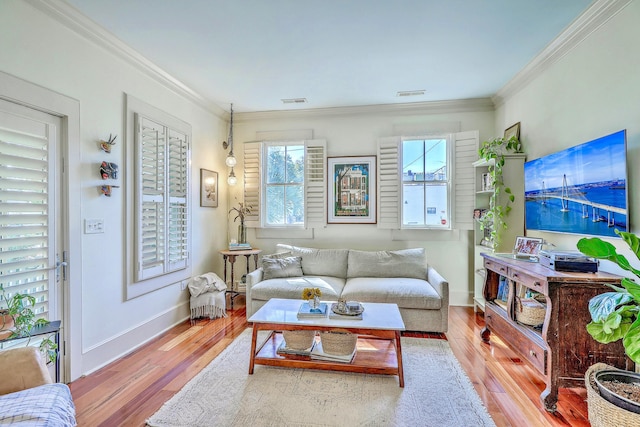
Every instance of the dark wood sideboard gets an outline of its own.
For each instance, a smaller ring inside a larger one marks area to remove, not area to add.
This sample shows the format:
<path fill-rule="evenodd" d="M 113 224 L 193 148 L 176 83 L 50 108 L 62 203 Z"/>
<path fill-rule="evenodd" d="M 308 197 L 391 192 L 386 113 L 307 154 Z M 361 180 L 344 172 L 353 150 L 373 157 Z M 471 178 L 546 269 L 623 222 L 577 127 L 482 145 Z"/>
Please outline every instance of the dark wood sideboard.
<path fill-rule="evenodd" d="M 606 284 L 620 285 L 621 277 L 606 273 L 572 273 L 555 271 L 537 263 L 513 259 L 494 254 L 483 253 L 485 274 L 483 293 L 485 300 L 485 327 L 481 332 L 482 341 L 489 343 L 491 332 L 496 333 L 514 350 L 532 365 L 545 378 L 546 388 L 541 394 L 540 398 L 546 410 L 551 412 L 556 411 L 559 387 L 584 387 L 584 374 L 591 365 L 600 361 L 622 369 L 633 369 L 633 363 L 626 356 L 621 342 L 600 344 L 589 335 L 585 327 L 591 320 L 587 304 L 593 296 L 611 290 Z M 527 288 L 546 296 L 546 313 L 542 327 L 531 327 L 516 321 L 516 294 Z M 501 275 L 505 278 L 508 289 L 508 297 L 505 303 L 496 299 Z"/>

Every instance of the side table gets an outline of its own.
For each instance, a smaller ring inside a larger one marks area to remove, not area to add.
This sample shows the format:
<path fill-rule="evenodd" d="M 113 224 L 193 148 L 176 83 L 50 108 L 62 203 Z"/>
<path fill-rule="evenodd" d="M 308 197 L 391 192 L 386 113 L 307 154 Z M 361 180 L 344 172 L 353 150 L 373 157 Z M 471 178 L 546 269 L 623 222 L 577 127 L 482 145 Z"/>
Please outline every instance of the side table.
<path fill-rule="evenodd" d="M 250 272 L 250 262 L 249 258 L 253 255 L 254 263 L 254 269 L 258 269 L 258 255 L 263 251 L 257 248 L 255 248 L 248 250 L 237 250 L 233 251 L 229 250 L 222 250 L 219 252 L 223 255 L 224 269 L 224 277 L 225 285 L 227 282 L 227 260 L 230 265 L 230 270 L 231 290 L 227 289 L 226 293 L 230 294 L 230 301 L 231 309 L 233 309 L 233 302 L 234 298 L 241 294 L 235 287 L 234 272 L 234 265 L 238 256 L 245 256 L 246 260 L 246 271 L 248 275 Z"/>

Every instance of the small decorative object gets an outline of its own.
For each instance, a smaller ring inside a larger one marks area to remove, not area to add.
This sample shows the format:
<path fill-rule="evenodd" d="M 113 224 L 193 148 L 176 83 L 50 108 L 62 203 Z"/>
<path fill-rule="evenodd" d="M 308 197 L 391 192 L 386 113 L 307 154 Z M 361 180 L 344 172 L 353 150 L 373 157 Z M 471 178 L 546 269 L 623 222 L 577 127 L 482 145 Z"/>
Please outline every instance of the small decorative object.
<path fill-rule="evenodd" d="M 99 187 L 99 190 L 100 194 L 105 195 L 103 196 L 111 197 L 113 187 L 114 188 L 119 188 L 119 186 L 115 185 L 103 185 Z"/>
<path fill-rule="evenodd" d="M 218 207 L 218 173 L 216 172 L 204 169 L 200 169 L 200 207 Z"/>
<path fill-rule="evenodd" d="M 228 211 L 230 212 L 235 211 L 238 213 L 234 219 L 234 222 L 240 218 L 240 223 L 238 227 L 238 234 L 237 243 L 242 244 L 247 243 L 246 237 L 245 218 L 246 216 L 251 214 L 252 206 L 245 206 L 243 202 L 239 202 L 239 207 L 234 207 Z"/>
<path fill-rule="evenodd" d="M 373 224 L 377 223 L 376 216 L 376 156 L 366 156 L 362 157 L 328 157 L 328 193 L 329 197 L 328 204 L 328 223 L 352 223 Z"/>
<path fill-rule="evenodd" d="M 336 308 L 337 311 L 343 313 L 347 311 L 347 302 L 345 298 L 339 298 Z"/>
<path fill-rule="evenodd" d="M 505 130 L 503 139 L 506 141 L 511 141 L 513 137 L 515 140 L 513 143 L 515 152 L 518 153 L 522 152 L 522 145 L 520 142 L 520 122 L 519 122 L 506 129 Z"/>
<path fill-rule="evenodd" d="M 319 288 L 305 288 L 302 293 L 302 298 L 307 301 L 311 309 L 318 309 L 320 306 L 320 298 L 323 294 Z"/>
<path fill-rule="evenodd" d="M 100 147 L 104 152 L 109 153 L 111 152 L 111 149 L 114 144 L 115 146 L 115 141 L 117 137 L 117 135 L 113 136 L 110 134 L 108 140 L 101 140 L 100 143 Z"/>
<path fill-rule="evenodd" d="M 101 164 L 100 169 L 101 178 L 104 180 L 111 179 L 117 179 L 117 173 L 119 168 L 117 164 L 115 163 L 103 161 Z"/>

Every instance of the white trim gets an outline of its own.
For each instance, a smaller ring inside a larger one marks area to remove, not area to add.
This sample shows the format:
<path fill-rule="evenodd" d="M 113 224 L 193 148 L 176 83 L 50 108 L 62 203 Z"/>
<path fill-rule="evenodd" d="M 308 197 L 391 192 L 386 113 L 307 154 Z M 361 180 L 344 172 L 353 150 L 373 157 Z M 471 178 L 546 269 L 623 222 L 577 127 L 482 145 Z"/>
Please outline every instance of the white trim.
<path fill-rule="evenodd" d="M 64 172 L 62 186 L 62 197 L 60 202 L 66 212 L 66 217 L 62 219 L 67 234 L 61 237 L 63 246 L 68 253 L 67 289 L 64 304 L 69 309 L 64 312 L 62 339 L 66 344 L 66 356 L 61 360 L 65 365 L 63 382 L 72 381 L 80 377 L 83 363 L 82 354 L 82 233 L 70 231 L 77 230 L 77 226 L 71 228 L 70 224 L 82 224 L 81 200 L 82 188 L 82 173 L 84 166 L 80 153 L 80 105 L 79 101 L 10 75 L 0 71 L 0 96 L 4 99 L 48 113 L 62 118 L 62 135 L 61 154 Z"/>
<path fill-rule="evenodd" d="M 632 0 L 596 0 L 589 8 L 578 17 L 557 37 L 551 42 L 532 60 L 496 93 L 492 98 L 496 107 L 501 106 L 507 98 L 512 96 L 541 74 L 553 64 L 562 58 L 595 31 L 629 4 Z"/>

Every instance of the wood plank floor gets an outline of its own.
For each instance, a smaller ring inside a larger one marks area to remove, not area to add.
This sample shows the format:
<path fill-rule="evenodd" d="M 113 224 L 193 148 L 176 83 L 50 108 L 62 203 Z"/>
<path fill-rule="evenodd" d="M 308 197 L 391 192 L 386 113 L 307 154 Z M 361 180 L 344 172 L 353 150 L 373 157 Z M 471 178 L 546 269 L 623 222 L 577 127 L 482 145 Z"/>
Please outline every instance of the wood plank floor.
<path fill-rule="evenodd" d="M 134 352 L 89 375 L 72 382 L 70 386 L 76 407 L 79 426 L 145 426 L 145 420 L 158 410 L 160 406 L 178 391 L 243 331 L 247 326 L 242 298 L 235 299 L 234 310 L 228 310 L 229 318 L 210 320 L 198 320 L 193 326 L 188 320 Z M 449 329 L 446 335 L 457 358 L 498 426 L 588 426 L 585 389 L 561 389 L 557 412 L 550 415 L 543 408 L 538 396 L 545 387 L 542 379 L 498 338 L 494 334 L 490 345 L 482 343 L 479 333 L 484 324 L 483 318 L 468 307 L 451 307 Z M 437 338 L 439 334 L 406 333 L 407 336 L 430 337 Z"/>

